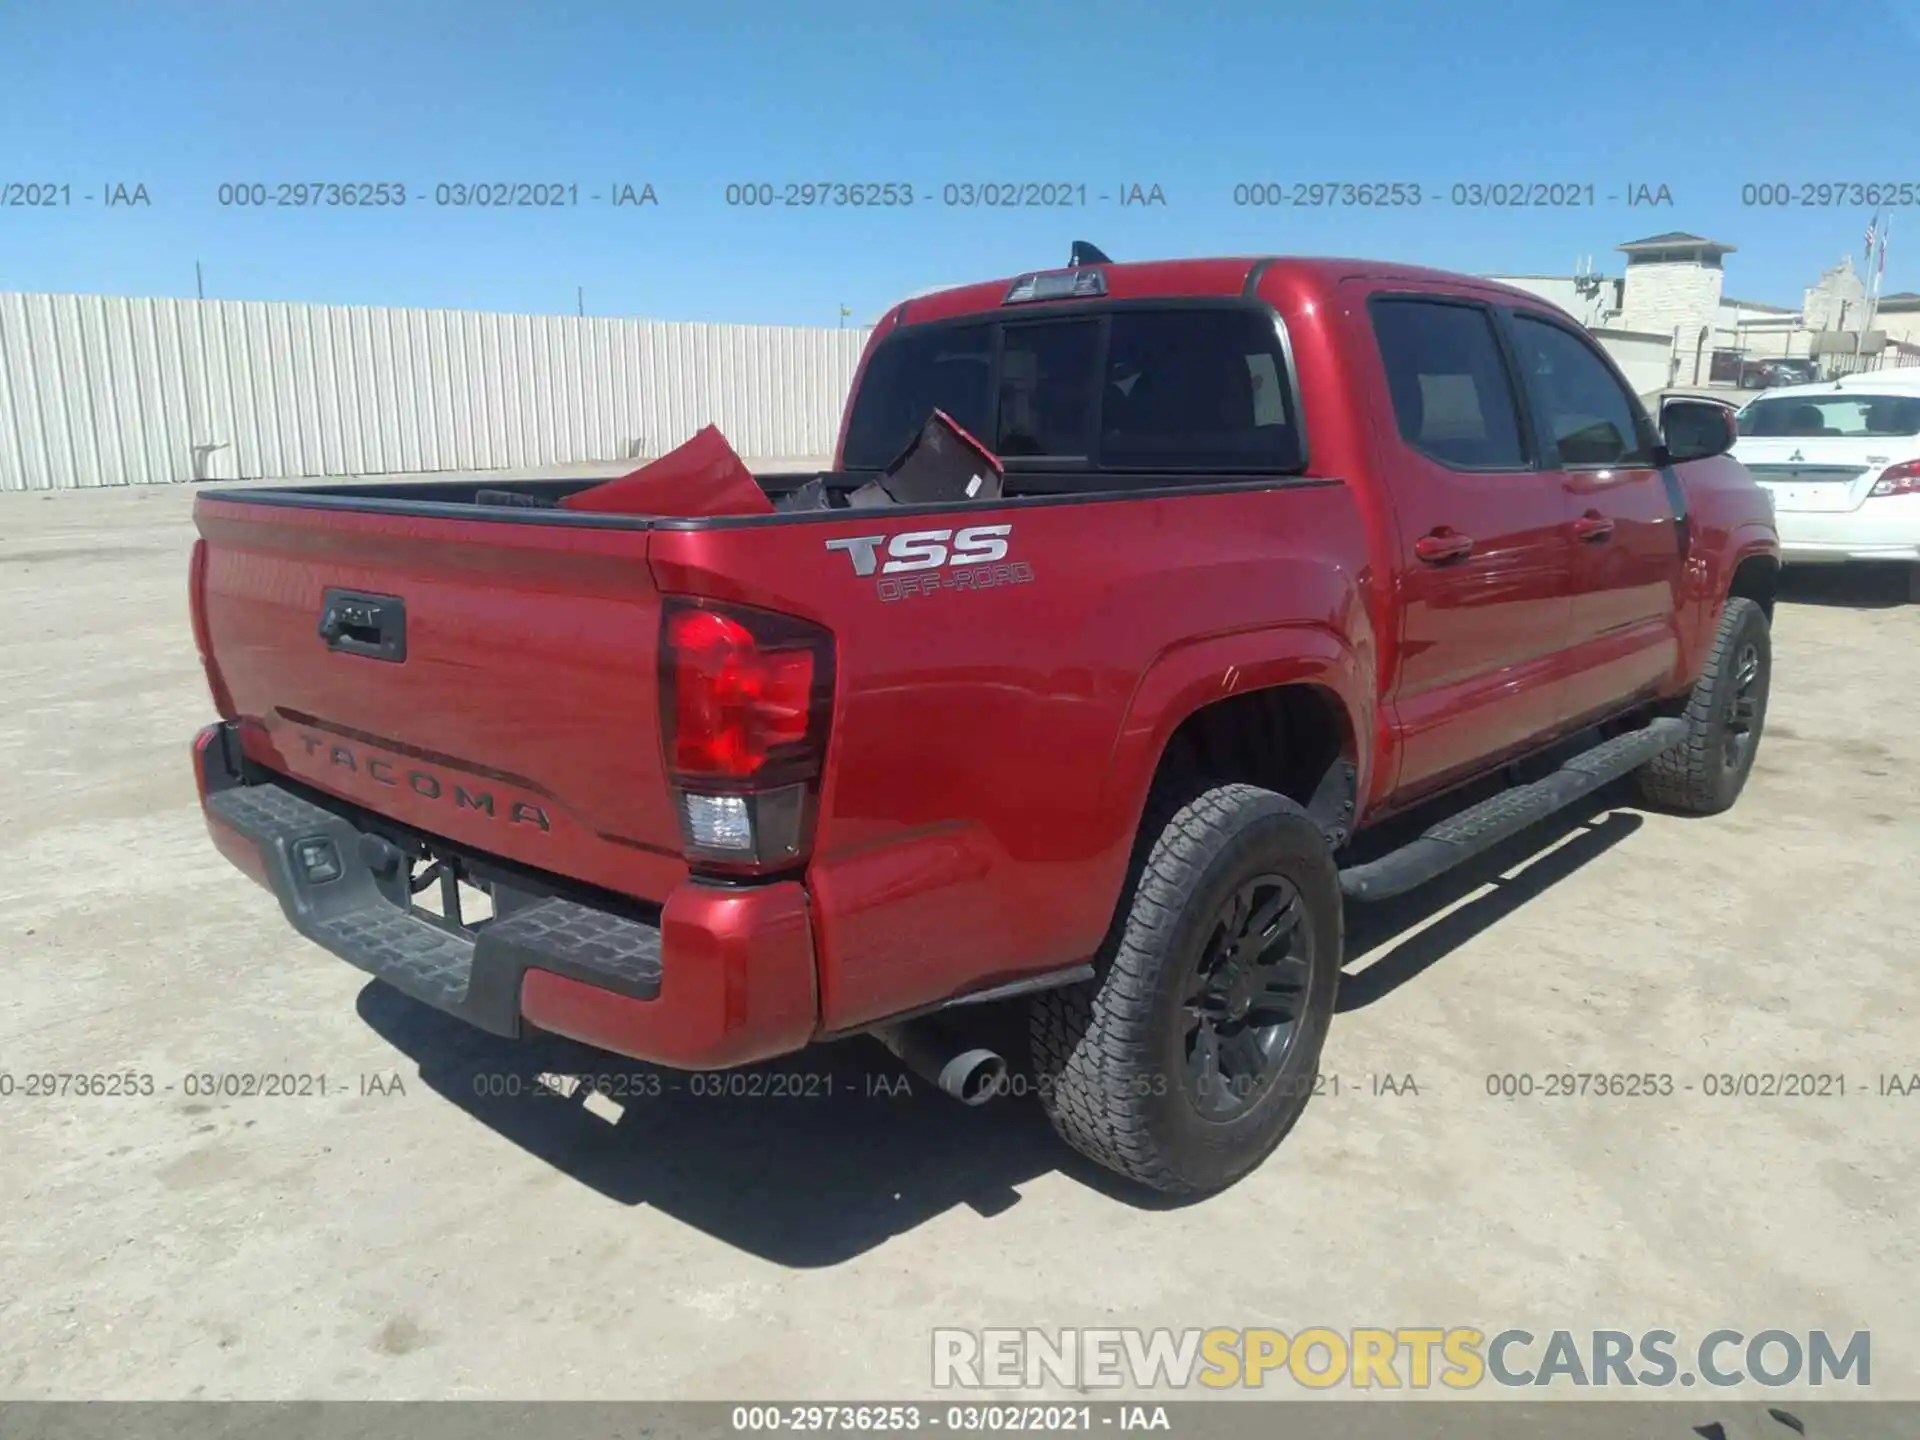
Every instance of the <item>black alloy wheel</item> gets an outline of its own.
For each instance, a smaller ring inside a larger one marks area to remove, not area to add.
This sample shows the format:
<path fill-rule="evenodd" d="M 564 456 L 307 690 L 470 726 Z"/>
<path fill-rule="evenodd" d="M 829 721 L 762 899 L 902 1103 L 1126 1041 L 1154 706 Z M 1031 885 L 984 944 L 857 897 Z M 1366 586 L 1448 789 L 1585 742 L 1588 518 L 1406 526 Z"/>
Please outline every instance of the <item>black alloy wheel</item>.
<path fill-rule="evenodd" d="M 1758 644 L 1749 641 L 1739 650 L 1733 671 L 1730 702 L 1723 729 L 1723 763 L 1729 771 L 1739 771 L 1747 761 L 1747 751 L 1752 743 L 1765 692 L 1763 662 Z"/>
<path fill-rule="evenodd" d="M 1298 890 L 1285 876 L 1269 874 L 1254 877 L 1236 889 L 1222 906 L 1190 973 L 1184 1007 L 1186 1020 L 1184 1086 L 1189 1099 L 1206 1118 L 1224 1121 L 1251 1106 L 1283 1066 L 1306 1004 L 1314 958 L 1311 928 L 1301 923 L 1304 912 Z"/>

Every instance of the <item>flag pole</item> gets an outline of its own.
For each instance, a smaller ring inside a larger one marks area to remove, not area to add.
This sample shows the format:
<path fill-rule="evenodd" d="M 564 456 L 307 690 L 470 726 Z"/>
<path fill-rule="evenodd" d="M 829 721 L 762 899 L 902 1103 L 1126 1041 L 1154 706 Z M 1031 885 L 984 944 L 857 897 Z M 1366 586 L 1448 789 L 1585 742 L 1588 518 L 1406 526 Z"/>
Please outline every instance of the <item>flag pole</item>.
<path fill-rule="evenodd" d="M 1887 233 L 1877 212 L 1866 228 L 1872 239 L 1872 244 L 1866 248 L 1866 263 L 1875 268 L 1871 275 L 1866 276 L 1866 319 L 1860 323 L 1860 344 L 1866 344 L 1866 335 L 1874 326 L 1874 317 L 1880 313 L 1880 276 L 1884 275 L 1885 259 L 1887 252 Z"/>
<path fill-rule="evenodd" d="M 1877 247 L 1877 259 L 1872 284 L 1872 300 L 1868 320 L 1868 331 L 1872 330 L 1875 321 L 1884 281 L 1884 270 L 1885 252 L 1890 234 L 1891 213 L 1880 225 Z"/>

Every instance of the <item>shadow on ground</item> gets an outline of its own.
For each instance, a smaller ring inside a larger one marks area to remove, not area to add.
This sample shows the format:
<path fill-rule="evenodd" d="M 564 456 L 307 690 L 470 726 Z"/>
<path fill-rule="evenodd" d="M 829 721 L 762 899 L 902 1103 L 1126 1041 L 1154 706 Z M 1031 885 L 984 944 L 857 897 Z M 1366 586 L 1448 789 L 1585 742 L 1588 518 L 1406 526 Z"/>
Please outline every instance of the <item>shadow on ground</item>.
<path fill-rule="evenodd" d="M 1642 815 L 1619 807 L 1629 802 L 1631 783 L 1622 780 L 1408 894 L 1368 905 L 1347 904 L 1346 964 L 1337 1010 L 1343 1013 L 1380 1001 L 1522 906 L 1631 836 L 1645 823 Z"/>
<path fill-rule="evenodd" d="M 1780 574 L 1777 598 L 1780 603 L 1820 605 L 1857 609 L 1885 609 L 1920 603 L 1920 565 L 1884 563 L 1861 563 L 1844 565 L 1787 565 Z"/>
<path fill-rule="evenodd" d="M 734 1246 L 784 1265 L 810 1268 L 844 1262 L 959 1205 L 992 1216 L 1018 1203 L 1017 1185 L 1062 1168 L 1119 1197 L 1142 1202 L 1059 1143 L 1034 1101 L 1013 1096 L 970 1110 L 909 1077 L 877 1043 L 862 1039 L 823 1045 L 769 1064 L 703 1076 L 665 1070 L 544 1034 L 515 1042 L 486 1035 L 375 982 L 361 990 L 357 1009 L 367 1024 L 414 1062 L 425 1085 L 524 1150 L 620 1204 L 651 1206 Z M 593 1076 L 601 1097 L 552 1095 L 537 1076 Z"/>
<path fill-rule="evenodd" d="M 522 1149 L 616 1202 L 649 1205 L 743 1250 L 787 1266 L 816 1268 L 846 1261 L 959 1205 L 991 1217 L 1017 1204 L 1022 1183 L 1057 1169 L 1122 1203 L 1141 1208 L 1175 1208 L 1181 1203 L 1126 1184 L 1074 1153 L 1055 1137 L 1032 1094 L 1021 1013 L 1013 1006 L 981 1010 L 989 1039 L 1008 1056 L 1016 1093 L 977 1109 L 967 1109 L 907 1075 L 880 1045 L 863 1038 L 821 1046 L 771 1064 L 702 1076 L 664 1070 L 544 1034 L 515 1042 L 487 1035 L 373 982 L 358 995 L 361 1019 L 413 1062 L 426 1086 Z M 1630 835 L 1642 822 L 1634 813 L 1603 813 L 1620 800 L 1617 787 L 1540 825 L 1414 895 L 1370 907 L 1348 906 L 1349 964 L 1340 1009 L 1380 1002 L 1513 910 Z M 543 1074 L 597 1079 L 569 1096 L 557 1095 L 539 1079 Z M 1495 888 L 1412 934 L 1425 922 L 1489 884 Z"/>

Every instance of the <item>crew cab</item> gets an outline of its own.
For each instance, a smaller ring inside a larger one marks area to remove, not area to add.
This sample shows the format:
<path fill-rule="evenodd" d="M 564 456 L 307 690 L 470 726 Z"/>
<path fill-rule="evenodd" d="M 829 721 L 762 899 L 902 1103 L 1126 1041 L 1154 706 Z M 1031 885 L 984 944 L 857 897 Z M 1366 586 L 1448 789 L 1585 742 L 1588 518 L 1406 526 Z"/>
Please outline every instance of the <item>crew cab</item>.
<path fill-rule="evenodd" d="M 1025 1007 L 1034 1092 L 1071 1145 L 1139 1184 L 1184 1194 L 1220 1189 L 1262 1162 L 1306 1106 L 1340 978 L 1344 906 L 1403 893 L 1616 778 L 1632 774 L 1646 802 L 1705 814 L 1735 802 L 1764 727 L 1778 543 L 1766 498 L 1735 459 L 1730 407 L 1675 399 L 1650 418 L 1606 355 L 1565 313 L 1516 288 L 1427 269 L 1357 260 L 1250 257 L 1117 264 L 1086 248 L 1073 265 L 915 297 L 884 314 L 860 362 L 830 474 L 756 477 L 782 503 L 810 484 L 823 504 L 758 515 L 607 514 L 557 506 L 589 481 L 328 484 L 210 491 L 197 498 L 191 614 L 218 719 L 192 747 L 211 838 L 312 941 L 423 1002 L 507 1037 L 536 1029 L 682 1070 L 745 1066 L 826 1040 L 870 1033 L 944 1090 L 972 1103 L 1016 1088 L 973 1017 Z M 987 498 L 853 508 L 933 412 L 964 428 L 1005 471 Z"/>
<path fill-rule="evenodd" d="M 1790 563 L 1892 560 L 1920 564 L 1920 367 L 1850 375 L 1835 381 L 1773 389 L 1738 412 L 1739 438 L 1733 451 L 1773 499 L 1784 560 Z"/>

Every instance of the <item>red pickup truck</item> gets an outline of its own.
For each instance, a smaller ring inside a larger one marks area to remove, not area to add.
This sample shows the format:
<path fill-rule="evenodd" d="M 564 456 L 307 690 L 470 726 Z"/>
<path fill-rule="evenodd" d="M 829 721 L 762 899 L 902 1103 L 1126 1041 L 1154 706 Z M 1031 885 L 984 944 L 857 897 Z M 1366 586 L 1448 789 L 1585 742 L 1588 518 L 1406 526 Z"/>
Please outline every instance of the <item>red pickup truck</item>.
<path fill-rule="evenodd" d="M 584 512 L 552 504 L 589 482 L 350 484 L 212 491 L 198 498 L 190 590 L 197 644 L 220 720 L 194 741 L 197 778 L 215 845 L 275 895 L 299 932 L 413 997 L 507 1037 L 531 1027 L 681 1070 L 733 1067 L 866 1032 L 963 1101 L 1030 1086 L 1071 1145 L 1141 1184 L 1188 1194 L 1226 1186 L 1267 1156 L 1308 1103 L 1342 965 L 1343 905 L 1401 893 L 1629 772 L 1647 803 L 1705 814 L 1733 804 L 1751 769 L 1766 710 L 1778 544 L 1767 500 L 1735 460 L 1729 408 L 1679 399 L 1652 422 L 1602 350 L 1566 315 L 1523 291 L 1417 267 L 1329 259 L 1247 258 L 1125 264 L 1086 262 L 910 299 L 884 315 L 861 363 L 830 474 L 756 477 L 776 500 L 810 480 L 824 504 L 770 514 L 685 517 Z M 947 503 L 847 508 L 937 409 L 979 438 L 1005 467 L 997 494 Z M 975 1021 L 989 1000 L 1027 1007 L 1032 1071 L 1012 1078 Z"/>

